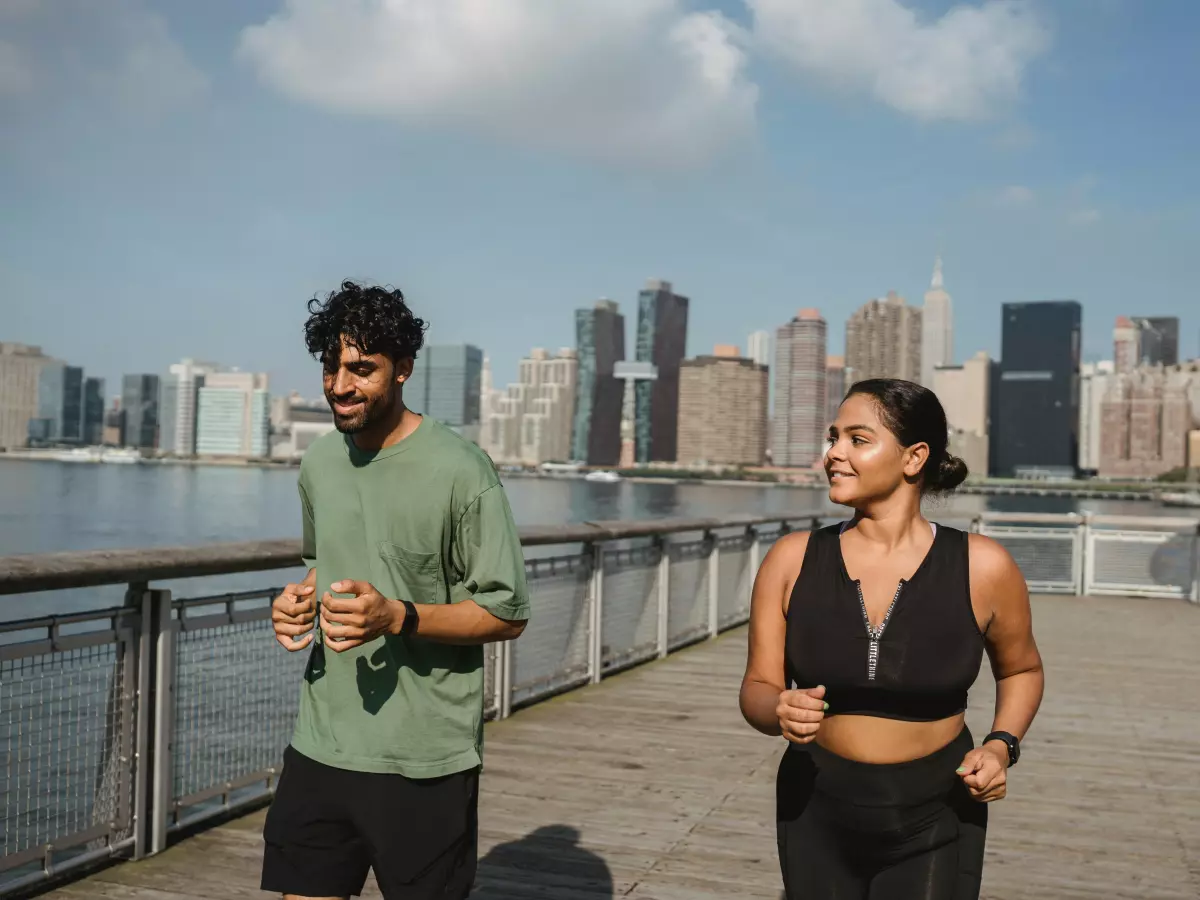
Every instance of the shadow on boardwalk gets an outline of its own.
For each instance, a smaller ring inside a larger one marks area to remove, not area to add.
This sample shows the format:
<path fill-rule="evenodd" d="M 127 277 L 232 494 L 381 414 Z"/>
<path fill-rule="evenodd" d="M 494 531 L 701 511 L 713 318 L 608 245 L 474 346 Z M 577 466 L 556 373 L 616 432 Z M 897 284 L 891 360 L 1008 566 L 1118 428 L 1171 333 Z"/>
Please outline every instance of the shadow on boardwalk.
<path fill-rule="evenodd" d="M 535 896 L 578 898 L 582 900 L 611 900 L 614 896 L 613 878 L 608 865 L 603 858 L 579 845 L 580 831 L 571 825 L 556 824 L 541 827 L 518 840 L 496 845 L 480 861 L 475 890 L 471 894 L 472 900 L 503 900 L 529 895 L 529 888 L 541 888 Z"/>

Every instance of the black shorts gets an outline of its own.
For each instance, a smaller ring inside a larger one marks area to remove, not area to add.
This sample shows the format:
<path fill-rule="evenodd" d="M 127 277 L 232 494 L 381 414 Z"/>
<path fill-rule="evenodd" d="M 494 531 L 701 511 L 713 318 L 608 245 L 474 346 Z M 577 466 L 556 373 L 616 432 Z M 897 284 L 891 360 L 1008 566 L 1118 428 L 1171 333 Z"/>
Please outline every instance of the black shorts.
<path fill-rule="evenodd" d="M 401 775 L 354 772 L 323 765 L 288 747 L 284 754 L 284 765 L 264 829 L 265 850 L 261 886 L 264 891 L 304 896 L 341 897 L 361 894 L 369 871 L 373 869 L 384 900 L 461 900 L 468 896 L 475 876 L 477 855 L 478 768 L 434 779 L 410 779 Z"/>

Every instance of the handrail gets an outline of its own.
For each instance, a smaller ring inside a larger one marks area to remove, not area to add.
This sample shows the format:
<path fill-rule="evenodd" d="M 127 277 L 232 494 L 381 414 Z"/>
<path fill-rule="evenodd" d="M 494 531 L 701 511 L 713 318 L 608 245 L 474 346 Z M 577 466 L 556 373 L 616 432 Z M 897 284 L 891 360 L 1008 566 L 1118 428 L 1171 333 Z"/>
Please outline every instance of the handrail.
<path fill-rule="evenodd" d="M 137 583 L 289 568 L 301 565 L 299 539 L 216 543 L 203 545 L 61 552 L 0 557 L 0 595 L 6 595 L 127 583 Z M 822 517 L 821 511 L 800 511 L 789 515 L 745 515 L 720 518 L 685 518 L 625 521 L 600 521 L 566 525 L 527 526 L 519 529 L 522 545 L 531 546 L 604 541 L 695 531 L 703 531 L 817 519 Z"/>

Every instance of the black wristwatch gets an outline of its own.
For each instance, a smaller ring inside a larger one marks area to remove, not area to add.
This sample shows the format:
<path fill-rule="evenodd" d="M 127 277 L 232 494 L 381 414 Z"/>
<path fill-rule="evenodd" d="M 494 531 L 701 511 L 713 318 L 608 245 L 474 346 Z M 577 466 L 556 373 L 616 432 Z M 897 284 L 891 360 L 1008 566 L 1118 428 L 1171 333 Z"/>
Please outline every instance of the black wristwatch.
<path fill-rule="evenodd" d="M 403 605 L 405 609 L 405 615 L 400 630 L 400 635 L 405 636 L 415 633 L 417 629 L 419 618 L 415 604 L 408 600 L 402 599 L 400 601 Z"/>
<path fill-rule="evenodd" d="M 995 731 L 988 734 L 981 743 L 985 744 L 994 740 L 999 740 L 1005 743 L 1008 751 L 1008 764 L 1010 768 L 1018 762 L 1020 755 L 1020 743 L 1018 738 L 1010 733 L 1003 731 Z"/>

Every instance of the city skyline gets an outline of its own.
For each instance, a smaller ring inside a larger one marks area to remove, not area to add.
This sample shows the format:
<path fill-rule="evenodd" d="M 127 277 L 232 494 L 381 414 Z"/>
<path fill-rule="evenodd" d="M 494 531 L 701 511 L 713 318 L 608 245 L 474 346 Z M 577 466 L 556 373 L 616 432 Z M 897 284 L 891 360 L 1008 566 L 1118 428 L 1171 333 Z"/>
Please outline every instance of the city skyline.
<path fill-rule="evenodd" d="M 956 303 L 958 356 L 1001 350 L 993 312 L 1003 303 L 1071 296 L 1085 305 L 1084 359 L 1107 358 L 1111 323 L 1137 297 L 1154 294 L 1156 314 L 1186 316 L 1195 279 L 1190 237 L 1200 230 L 1200 175 L 1186 150 L 1200 138 L 1200 121 L 1188 114 L 1200 81 L 1200 63 L 1187 40 L 1200 20 L 1195 4 L 967 1 L 952 10 L 941 0 L 870 0 L 886 14 L 854 17 L 855 4 L 817 4 L 831 52 L 816 55 L 784 11 L 804 1 L 663 3 L 588 5 L 595 20 L 574 24 L 556 5 L 513 0 L 510 27 L 479 29 L 486 53 L 461 53 L 472 27 L 468 5 L 453 0 L 445 81 L 407 50 L 429 36 L 396 20 L 400 9 L 433 9 L 434 0 L 372 5 L 344 46 L 363 46 L 361 66 L 323 43 L 339 30 L 320 26 L 328 3 L 161 4 L 124 0 L 100 7 L 18 3 L 0 17 L 0 43 L 9 62 L 0 85 L 0 194 L 6 197 L 0 270 L 7 339 L 42 346 L 114 385 L 131 362 L 156 373 L 189 354 L 267 371 L 280 389 L 315 393 L 320 368 L 305 355 L 300 331 L 307 299 L 350 277 L 395 283 L 431 323 L 431 342 L 487 344 L 499 383 L 511 383 L 526 345 L 563 346 L 573 339 L 562 313 L 605 295 L 619 298 L 632 318 L 628 287 L 660 273 L 685 287 L 693 302 L 691 352 L 776 325 L 801 306 L 819 307 L 831 324 L 886 289 L 917 300 L 928 284 L 930 261 L 941 254 Z M 528 80 L 480 79 L 477 64 L 494 57 L 528 60 Z M 291 40 L 315 66 L 281 71 L 277 52 Z M 1180 356 L 1195 356 L 1197 327 L 1182 332 Z M 539 86 L 572 85 L 548 107 Z M 945 48 L 945 52 L 873 53 L 876 48 Z M 680 30 L 698 41 L 683 48 L 669 38 Z M 840 329 L 832 328 L 829 351 L 842 352 Z M 555 53 L 537 36 L 555 34 Z"/>

